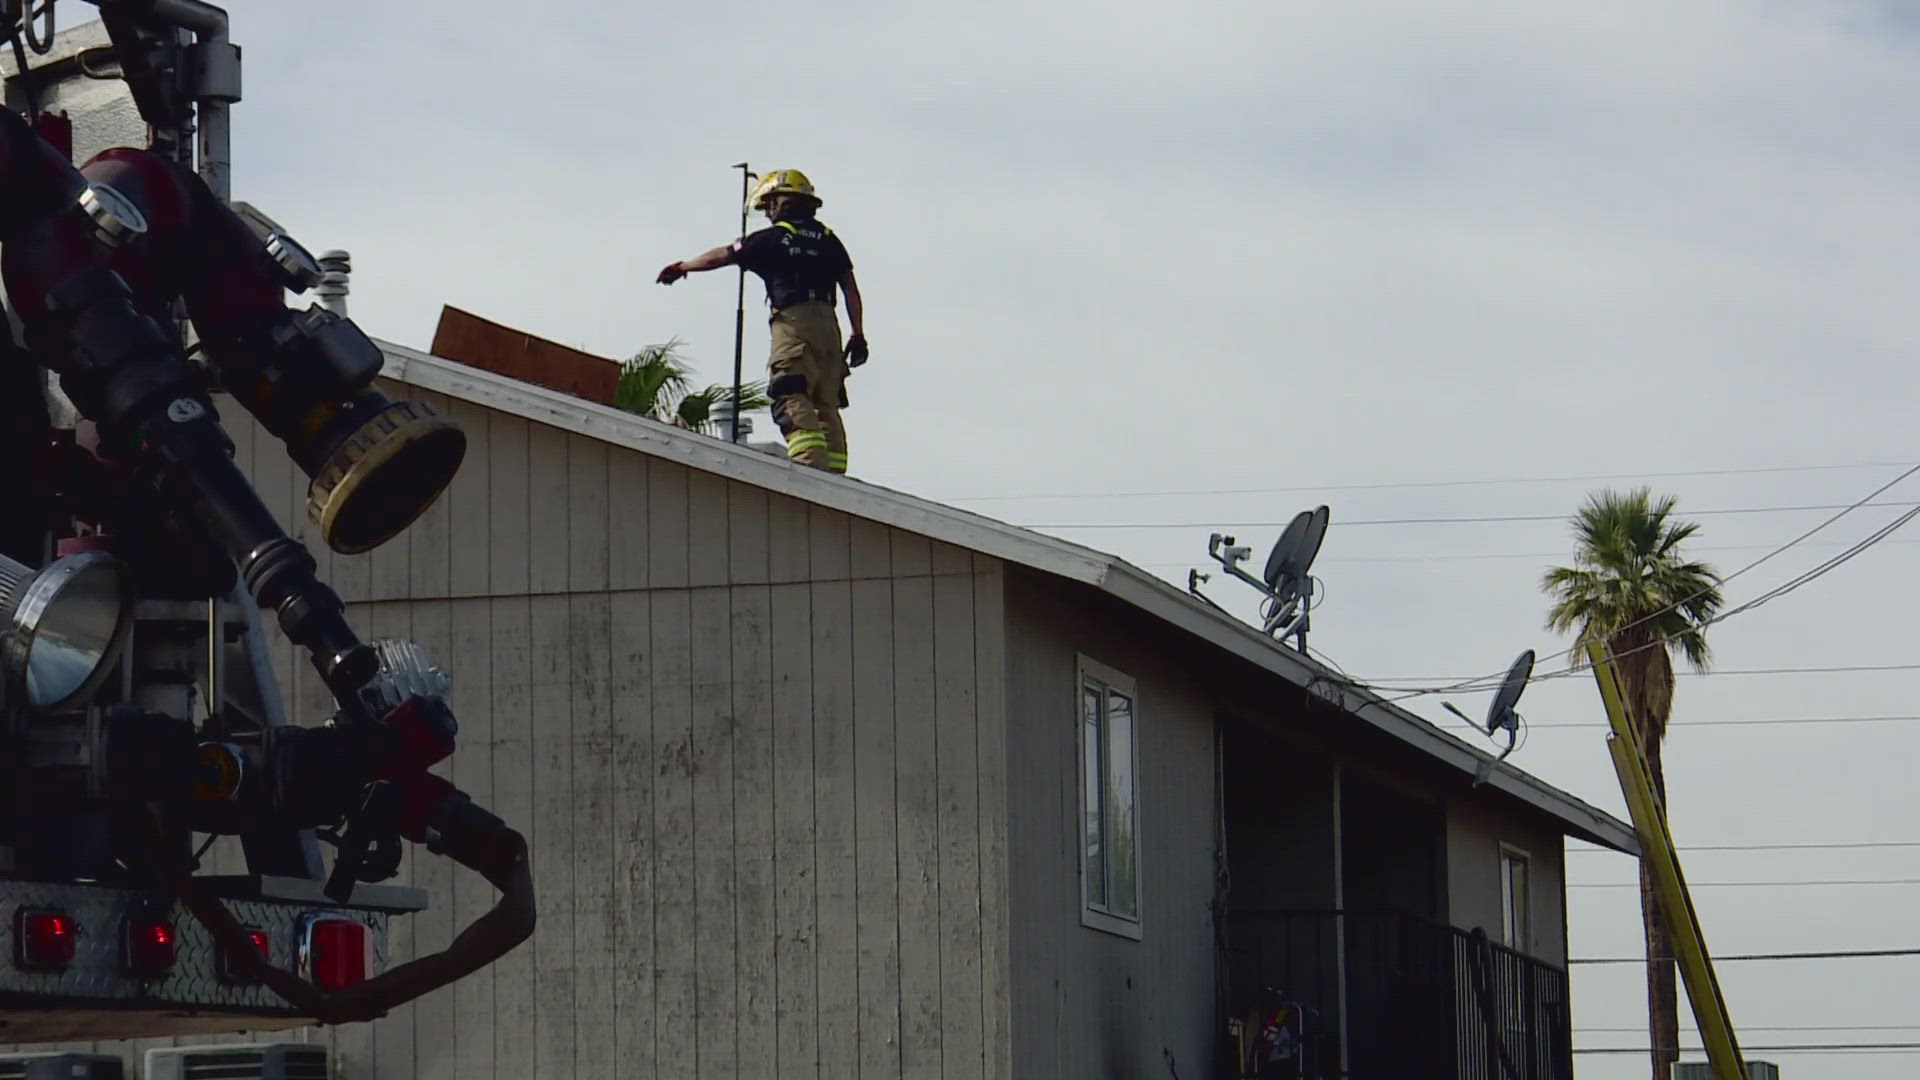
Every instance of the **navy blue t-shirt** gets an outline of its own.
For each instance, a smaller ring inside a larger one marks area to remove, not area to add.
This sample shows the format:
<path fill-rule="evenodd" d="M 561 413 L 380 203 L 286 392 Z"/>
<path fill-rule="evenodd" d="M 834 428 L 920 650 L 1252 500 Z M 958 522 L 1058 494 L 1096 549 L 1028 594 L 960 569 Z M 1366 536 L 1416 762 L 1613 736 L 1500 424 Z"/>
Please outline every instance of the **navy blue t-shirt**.
<path fill-rule="evenodd" d="M 801 221 L 782 221 L 746 236 L 731 247 L 730 261 L 761 277 L 766 287 L 769 304 L 776 311 L 810 299 L 834 304 L 836 286 L 852 267 L 850 256 L 840 239 L 825 225 L 812 219 Z"/>

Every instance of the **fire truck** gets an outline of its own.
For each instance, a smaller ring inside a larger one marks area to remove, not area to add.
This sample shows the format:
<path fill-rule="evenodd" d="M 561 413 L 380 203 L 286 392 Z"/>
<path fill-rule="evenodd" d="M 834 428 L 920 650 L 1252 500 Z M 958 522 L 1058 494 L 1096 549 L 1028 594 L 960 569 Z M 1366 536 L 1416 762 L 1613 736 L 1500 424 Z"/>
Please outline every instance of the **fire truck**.
<path fill-rule="evenodd" d="M 288 302 L 320 282 L 320 264 L 290 235 L 229 201 L 228 109 L 240 98 L 240 57 L 223 10 L 197 0 L 95 0 L 109 43 L 77 59 L 88 78 L 123 81 L 146 128 L 145 139 L 73 162 L 70 126 L 35 98 L 32 61 L 52 47 L 52 2 L 0 0 L 25 108 L 0 110 L 0 258 L 9 322 L 0 343 L 0 1043 L 162 1036 L 366 1020 L 488 964 L 532 934 L 534 915 L 528 854 L 522 835 L 431 771 L 456 745 L 447 673 L 406 640 L 362 640 L 307 549 L 270 513 L 236 464 L 216 406 L 244 408 L 311 479 L 307 510 L 320 540 L 339 553 L 366 552 L 398 534 L 437 498 L 462 462 L 465 435 L 424 403 L 391 400 L 375 386 L 381 350 L 342 313 Z M 390 965 L 387 925 L 427 905 L 420 890 L 390 885 L 407 842 L 476 870 L 498 889 L 498 901 L 443 952 Z M 290 724 L 269 657 L 268 618 L 324 682 L 335 710 L 318 726 Z M 204 873 L 204 852 L 223 837 L 243 853 L 244 873 Z"/>

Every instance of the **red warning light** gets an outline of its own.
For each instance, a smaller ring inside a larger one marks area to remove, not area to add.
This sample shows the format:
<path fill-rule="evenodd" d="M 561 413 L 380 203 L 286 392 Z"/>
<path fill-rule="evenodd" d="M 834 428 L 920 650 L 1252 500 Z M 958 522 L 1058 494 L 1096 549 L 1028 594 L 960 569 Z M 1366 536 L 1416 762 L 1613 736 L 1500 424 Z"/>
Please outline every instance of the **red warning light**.
<path fill-rule="evenodd" d="M 158 917 L 135 915 L 126 920 L 123 944 L 123 964 L 127 973 L 138 977 L 153 978 L 164 976 L 173 968 L 176 958 L 176 934 L 170 922 Z"/>
<path fill-rule="evenodd" d="M 40 971 L 64 971 L 74 960 L 76 949 L 77 926 L 72 918 L 64 913 L 52 910 L 23 908 L 17 914 L 15 962 L 22 969 Z"/>
<path fill-rule="evenodd" d="M 231 953 L 223 948 L 219 955 L 219 977 L 224 982 L 237 985 L 251 985 L 258 981 L 249 976 Z M 272 962 L 271 937 L 266 931 L 255 928 L 246 928 L 248 938 L 263 960 Z"/>
<path fill-rule="evenodd" d="M 319 918 L 308 924 L 303 957 L 313 982 L 324 989 L 333 990 L 343 989 L 365 981 L 368 977 L 371 965 L 371 934 L 367 925 L 350 919 L 334 918 Z"/>

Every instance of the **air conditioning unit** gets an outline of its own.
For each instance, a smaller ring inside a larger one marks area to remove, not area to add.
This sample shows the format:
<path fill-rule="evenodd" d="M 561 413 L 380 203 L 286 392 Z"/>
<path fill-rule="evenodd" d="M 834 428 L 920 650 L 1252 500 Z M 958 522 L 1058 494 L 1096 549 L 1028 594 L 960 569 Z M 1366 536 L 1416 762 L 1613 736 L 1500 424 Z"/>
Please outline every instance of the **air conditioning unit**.
<path fill-rule="evenodd" d="M 256 1044 L 224 1044 L 150 1049 L 145 1053 L 145 1080 L 330 1080 L 327 1047 L 301 1043 L 260 1043 Z"/>
<path fill-rule="evenodd" d="M 125 1064 L 119 1056 L 76 1053 L 28 1054 L 0 1055 L 0 1080 L 125 1080 Z"/>
<path fill-rule="evenodd" d="M 1716 1080 L 1710 1064 L 1702 1062 L 1686 1062 L 1674 1064 L 1672 1080 Z M 1750 1060 L 1746 1062 L 1748 1080 L 1780 1080 L 1780 1070 L 1776 1064 Z"/>

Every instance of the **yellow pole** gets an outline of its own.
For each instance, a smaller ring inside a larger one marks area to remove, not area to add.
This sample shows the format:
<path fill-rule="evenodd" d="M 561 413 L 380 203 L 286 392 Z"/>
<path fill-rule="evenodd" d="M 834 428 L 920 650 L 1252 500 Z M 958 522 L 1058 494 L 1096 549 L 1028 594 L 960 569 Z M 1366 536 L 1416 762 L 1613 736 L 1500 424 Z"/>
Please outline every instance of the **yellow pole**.
<path fill-rule="evenodd" d="M 1642 859 L 1653 881 L 1656 899 L 1669 925 L 1677 961 L 1716 1080 L 1746 1080 L 1746 1072 L 1720 986 L 1714 972 L 1708 950 L 1677 856 L 1664 809 L 1657 795 L 1626 706 L 1612 661 L 1601 642 L 1586 646 L 1612 730 L 1607 742 L 1642 849 Z"/>

